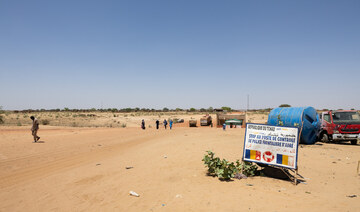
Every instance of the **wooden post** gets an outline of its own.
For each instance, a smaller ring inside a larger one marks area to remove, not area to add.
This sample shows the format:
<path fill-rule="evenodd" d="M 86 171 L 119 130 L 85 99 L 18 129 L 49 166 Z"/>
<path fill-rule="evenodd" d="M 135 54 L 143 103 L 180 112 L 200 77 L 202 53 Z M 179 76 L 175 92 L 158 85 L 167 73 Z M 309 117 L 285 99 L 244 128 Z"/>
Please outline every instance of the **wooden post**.
<path fill-rule="evenodd" d="M 244 174 L 244 168 L 245 164 L 243 160 L 242 160 L 241 173 L 242 174 Z"/>

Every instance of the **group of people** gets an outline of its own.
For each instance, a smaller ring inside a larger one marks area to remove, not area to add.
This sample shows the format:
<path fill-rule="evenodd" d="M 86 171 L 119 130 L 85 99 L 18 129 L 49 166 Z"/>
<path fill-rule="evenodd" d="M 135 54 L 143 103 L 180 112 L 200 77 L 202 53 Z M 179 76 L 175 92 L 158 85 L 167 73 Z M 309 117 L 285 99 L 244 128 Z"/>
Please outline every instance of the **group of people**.
<path fill-rule="evenodd" d="M 164 118 L 163 124 L 165 129 L 167 129 L 168 121 L 165 119 Z M 146 121 L 142 120 L 141 127 L 144 131 L 146 127 L 145 126 L 145 122 Z M 171 131 L 173 124 L 173 122 L 170 118 L 169 123 L 169 127 Z M 158 120 L 156 120 L 156 129 L 160 129 L 159 128 L 160 121 Z"/>
<path fill-rule="evenodd" d="M 39 123 L 37 119 L 33 116 L 31 116 L 30 119 L 31 119 L 33 123 L 32 122 L 32 127 L 31 129 L 34 140 L 34 142 L 35 142 L 39 141 L 40 137 L 37 134 L 37 133 L 39 129 Z M 163 124 L 165 128 L 166 129 L 167 129 L 168 121 L 165 119 L 164 118 Z M 142 120 L 141 127 L 144 131 L 145 129 L 145 122 L 146 121 Z M 173 122 L 170 118 L 169 123 L 169 128 L 172 129 Z M 159 124 L 160 124 L 159 120 L 156 120 L 156 129 L 159 129 Z"/>

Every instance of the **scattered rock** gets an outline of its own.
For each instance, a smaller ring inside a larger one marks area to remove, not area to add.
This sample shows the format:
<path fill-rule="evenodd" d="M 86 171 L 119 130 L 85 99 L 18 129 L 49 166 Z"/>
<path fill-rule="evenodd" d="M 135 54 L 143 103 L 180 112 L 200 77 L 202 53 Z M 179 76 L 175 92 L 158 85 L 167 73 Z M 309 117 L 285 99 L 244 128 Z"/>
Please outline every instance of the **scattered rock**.
<path fill-rule="evenodd" d="M 133 191 L 131 191 L 129 192 L 131 196 L 139 197 L 140 195 Z"/>
<path fill-rule="evenodd" d="M 307 191 L 304 193 L 311 194 L 311 192 Z"/>
<path fill-rule="evenodd" d="M 135 167 L 129 166 L 124 167 L 127 169 L 131 169 Z"/>
<path fill-rule="evenodd" d="M 353 198 L 357 197 L 357 195 L 356 195 L 350 195 L 346 197 Z"/>
<path fill-rule="evenodd" d="M 247 179 L 247 176 L 243 174 L 239 173 L 236 173 L 234 176 L 235 179 L 240 179 L 238 180 L 243 179 Z"/>
<path fill-rule="evenodd" d="M 182 195 L 180 194 L 178 194 L 174 197 L 178 198 L 182 198 Z"/>
<path fill-rule="evenodd" d="M 102 163 L 98 163 L 98 164 L 95 165 L 97 166 L 102 165 L 100 164 Z"/>
<path fill-rule="evenodd" d="M 246 186 L 253 186 L 253 184 L 246 184 Z"/>
<path fill-rule="evenodd" d="M 165 156 L 164 154 L 164 158 L 167 158 L 166 154 Z"/>

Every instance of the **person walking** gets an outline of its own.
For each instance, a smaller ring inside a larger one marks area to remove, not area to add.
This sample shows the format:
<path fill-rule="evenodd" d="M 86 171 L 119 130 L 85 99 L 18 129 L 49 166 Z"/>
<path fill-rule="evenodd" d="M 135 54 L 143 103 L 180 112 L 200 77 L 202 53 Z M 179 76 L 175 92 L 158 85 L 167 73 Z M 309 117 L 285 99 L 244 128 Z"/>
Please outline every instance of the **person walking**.
<path fill-rule="evenodd" d="M 172 129 L 173 121 L 171 119 L 169 122 L 170 131 Z"/>
<path fill-rule="evenodd" d="M 159 129 L 159 120 L 156 120 L 156 129 Z"/>
<path fill-rule="evenodd" d="M 165 118 L 163 122 L 165 129 L 167 128 L 167 122 Z"/>
<path fill-rule="evenodd" d="M 223 127 L 224 132 L 226 129 L 226 124 L 224 122 Z"/>
<path fill-rule="evenodd" d="M 32 116 L 29 118 L 33 121 L 31 130 L 32 132 L 32 134 L 34 138 L 34 142 L 35 142 L 39 141 L 40 137 L 38 135 L 37 137 L 37 132 L 39 128 L 39 123 L 37 119 L 33 116 Z"/>
<path fill-rule="evenodd" d="M 146 121 L 142 120 L 141 128 L 144 130 L 145 130 L 145 122 Z"/>

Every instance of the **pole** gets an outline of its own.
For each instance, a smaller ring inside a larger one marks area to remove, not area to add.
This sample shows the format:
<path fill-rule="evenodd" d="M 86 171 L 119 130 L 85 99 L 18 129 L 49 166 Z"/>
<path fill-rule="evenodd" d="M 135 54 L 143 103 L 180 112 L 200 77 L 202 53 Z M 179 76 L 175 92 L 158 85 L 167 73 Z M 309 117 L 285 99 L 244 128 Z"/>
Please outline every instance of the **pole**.
<path fill-rule="evenodd" d="M 247 94 L 247 112 L 249 109 L 249 94 Z"/>

